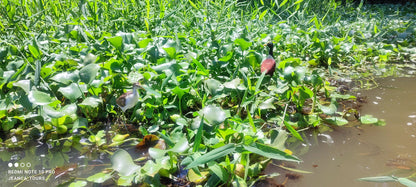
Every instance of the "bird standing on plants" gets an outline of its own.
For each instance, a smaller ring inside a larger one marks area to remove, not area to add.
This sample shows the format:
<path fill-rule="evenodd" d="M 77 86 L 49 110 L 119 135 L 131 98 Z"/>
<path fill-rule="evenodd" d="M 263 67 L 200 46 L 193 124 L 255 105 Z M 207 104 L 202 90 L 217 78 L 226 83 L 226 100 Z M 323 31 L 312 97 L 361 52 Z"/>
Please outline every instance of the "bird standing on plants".
<path fill-rule="evenodd" d="M 135 106 L 139 100 L 139 96 L 138 89 L 140 88 L 142 89 L 143 87 L 139 84 L 141 83 L 134 83 L 133 86 L 133 90 L 125 93 L 123 94 L 119 97 L 116 100 L 117 105 L 121 108 L 124 113 L 126 110 L 131 108 Z"/>
<path fill-rule="evenodd" d="M 267 46 L 269 49 L 269 54 L 265 60 L 264 59 L 261 65 L 261 73 L 265 72 L 266 76 L 267 75 L 273 76 L 274 71 L 275 73 L 276 62 L 273 56 L 273 47 L 274 47 L 272 42 L 269 42 L 263 46 Z"/>

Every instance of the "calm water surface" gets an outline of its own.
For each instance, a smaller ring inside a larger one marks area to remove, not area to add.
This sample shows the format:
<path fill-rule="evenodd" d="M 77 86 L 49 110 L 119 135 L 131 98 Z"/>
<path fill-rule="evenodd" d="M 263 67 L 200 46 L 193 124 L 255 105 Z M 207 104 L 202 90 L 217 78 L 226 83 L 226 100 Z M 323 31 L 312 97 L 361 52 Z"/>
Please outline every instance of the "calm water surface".
<path fill-rule="evenodd" d="M 357 178 L 384 175 L 392 175 L 406 177 L 415 172 L 416 168 L 416 78 L 385 78 L 378 81 L 380 87 L 370 90 L 358 92 L 360 95 L 367 96 L 368 100 L 361 110 L 361 114 L 370 114 L 378 118 L 384 119 L 387 125 L 383 127 L 364 125 L 342 128 L 337 128 L 330 132 L 326 132 L 314 137 L 306 138 L 305 146 L 309 146 L 309 151 L 299 157 L 304 161 L 296 168 L 313 172 L 312 174 L 303 174 L 298 180 L 289 180 L 286 186 L 303 187 L 316 186 L 329 187 L 333 186 L 342 187 L 383 187 L 404 186 L 398 183 L 374 183 L 358 181 Z M 408 170 L 413 168 L 413 172 Z M 281 177 L 279 182 L 282 183 Z"/>

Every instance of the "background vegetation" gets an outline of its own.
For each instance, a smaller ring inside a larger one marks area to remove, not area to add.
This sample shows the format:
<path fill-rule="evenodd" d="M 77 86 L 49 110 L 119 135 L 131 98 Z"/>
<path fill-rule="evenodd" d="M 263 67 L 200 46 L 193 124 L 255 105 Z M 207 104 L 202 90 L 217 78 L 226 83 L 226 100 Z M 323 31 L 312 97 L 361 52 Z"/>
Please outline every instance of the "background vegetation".
<path fill-rule="evenodd" d="M 119 184 L 144 183 L 157 185 L 165 177 L 175 182 L 182 178 L 195 183 L 236 185 L 240 184 L 249 185 L 266 176 L 259 174 L 270 159 L 300 161 L 284 145 L 288 135 L 302 140 L 298 130 L 328 124 L 343 125 L 357 118 L 362 122 L 383 125 L 383 121 L 359 113 L 354 105 L 340 105 L 339 101 L 354 103 L 356 98 L 349 94 L 348 87 L 338 81 L 340 77 L 347 78 L 361 77 L 362 86 L 375 74 L 385 72 L 384 68 L 396 63 L 398 67 L 412 68 L 416 59 L 415 44 L 415 4 L 397 5 L 381 5 L 345 4 L 332 0 L 232 1 L 122 0 L 102 1 L 80 0 L 52 1 L 32 0 L 2 0 L 0 12 L 0 99 L 1 139 L 7 148 L 20 147 L 28 142 L 38 139 L 54 146 L 73 148 L 86 155 L 85 146 L 99 152 L 108 152 L 112 154 L 112 173 L 100 172 L 87 180 L 99 183 L 111 178 Z M 114 100 L 135 82 L 142 82 L 145 90 L 141 92 L 141 100 L 134 108 L 123 114 Z M 272 40 L 276 45 L 275 57 L 279 63 L 276 74 L 272 77 L 261 75 L 259 65 L 268 52 L 263 44 Z M 128 154 L 120 150 L 113 153 L 122 143 L 145 141 L 145 148 L 149 155 L 143 163 L 136 165 Z M 85 180 L 77 180 L 72 185 L 86 185 Z M 51 167 L 65 165 L 65 158 Z M 128 131 L 123 130 L 124 121 L 128 126 Z"/>

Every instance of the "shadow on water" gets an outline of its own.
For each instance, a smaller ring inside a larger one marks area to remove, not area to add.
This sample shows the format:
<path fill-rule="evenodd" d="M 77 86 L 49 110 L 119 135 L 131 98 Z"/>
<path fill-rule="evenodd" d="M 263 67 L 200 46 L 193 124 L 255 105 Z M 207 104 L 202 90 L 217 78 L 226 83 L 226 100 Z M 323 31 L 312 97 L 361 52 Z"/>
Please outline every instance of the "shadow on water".
<path fill-rule="evenodd" d="M 319 186 L 356 187 L 383 187 L 404 186 L 398 183 L 373 183 L 356 180 L 359 178 L 375 176 L 392 175 L 399 177 L 407 177 L 415 173 L 416 167 L 416 78 L 384 78 L 378 80 L 379 86 L 371 90 L 360 91 L 357 95 L 366 96 L 368 100 L 361 110 L 361 114 L 370 114 L 385 121 L 387 125 L 382 127 L 369 125 L 351 124 L 346 127 L 339 127 L 322 133 L 316 132 L 310 132 L 306 133 L 303 144 L 302 149 L 296 153 L 304 162 L 296 166 L 297 169 L 313 172 L 310 174 L 301 174 L 301 177 L 296 178 L 287 182 L 285 186 L 294 187 Z M 276 183 L 280 184 L 286 179 L 284 174 L 274 179 Z M 282 173 L 281 169 L 277 167 L 268 167 L 268 173 L 275 171 Z"/>

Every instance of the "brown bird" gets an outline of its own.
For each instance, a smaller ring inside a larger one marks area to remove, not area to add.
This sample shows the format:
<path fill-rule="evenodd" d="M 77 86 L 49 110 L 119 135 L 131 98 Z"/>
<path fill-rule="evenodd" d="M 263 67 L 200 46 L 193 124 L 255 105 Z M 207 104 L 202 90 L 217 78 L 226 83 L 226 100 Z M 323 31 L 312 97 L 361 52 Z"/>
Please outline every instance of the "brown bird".
<path fill-rule="evenodd" d="M 275 73 L 276 62 L 273 56 L 273 44 L 272 42 L 268 42 L 268 43 L 263 46 L 265 46 L 269 47 L 269 54 L 265 60 L 264 59 L 261 65 L 261 70 L 262 74 L 264 71 L 266 75 L 274 76 L 273 75 L 274 71 Z"/>

